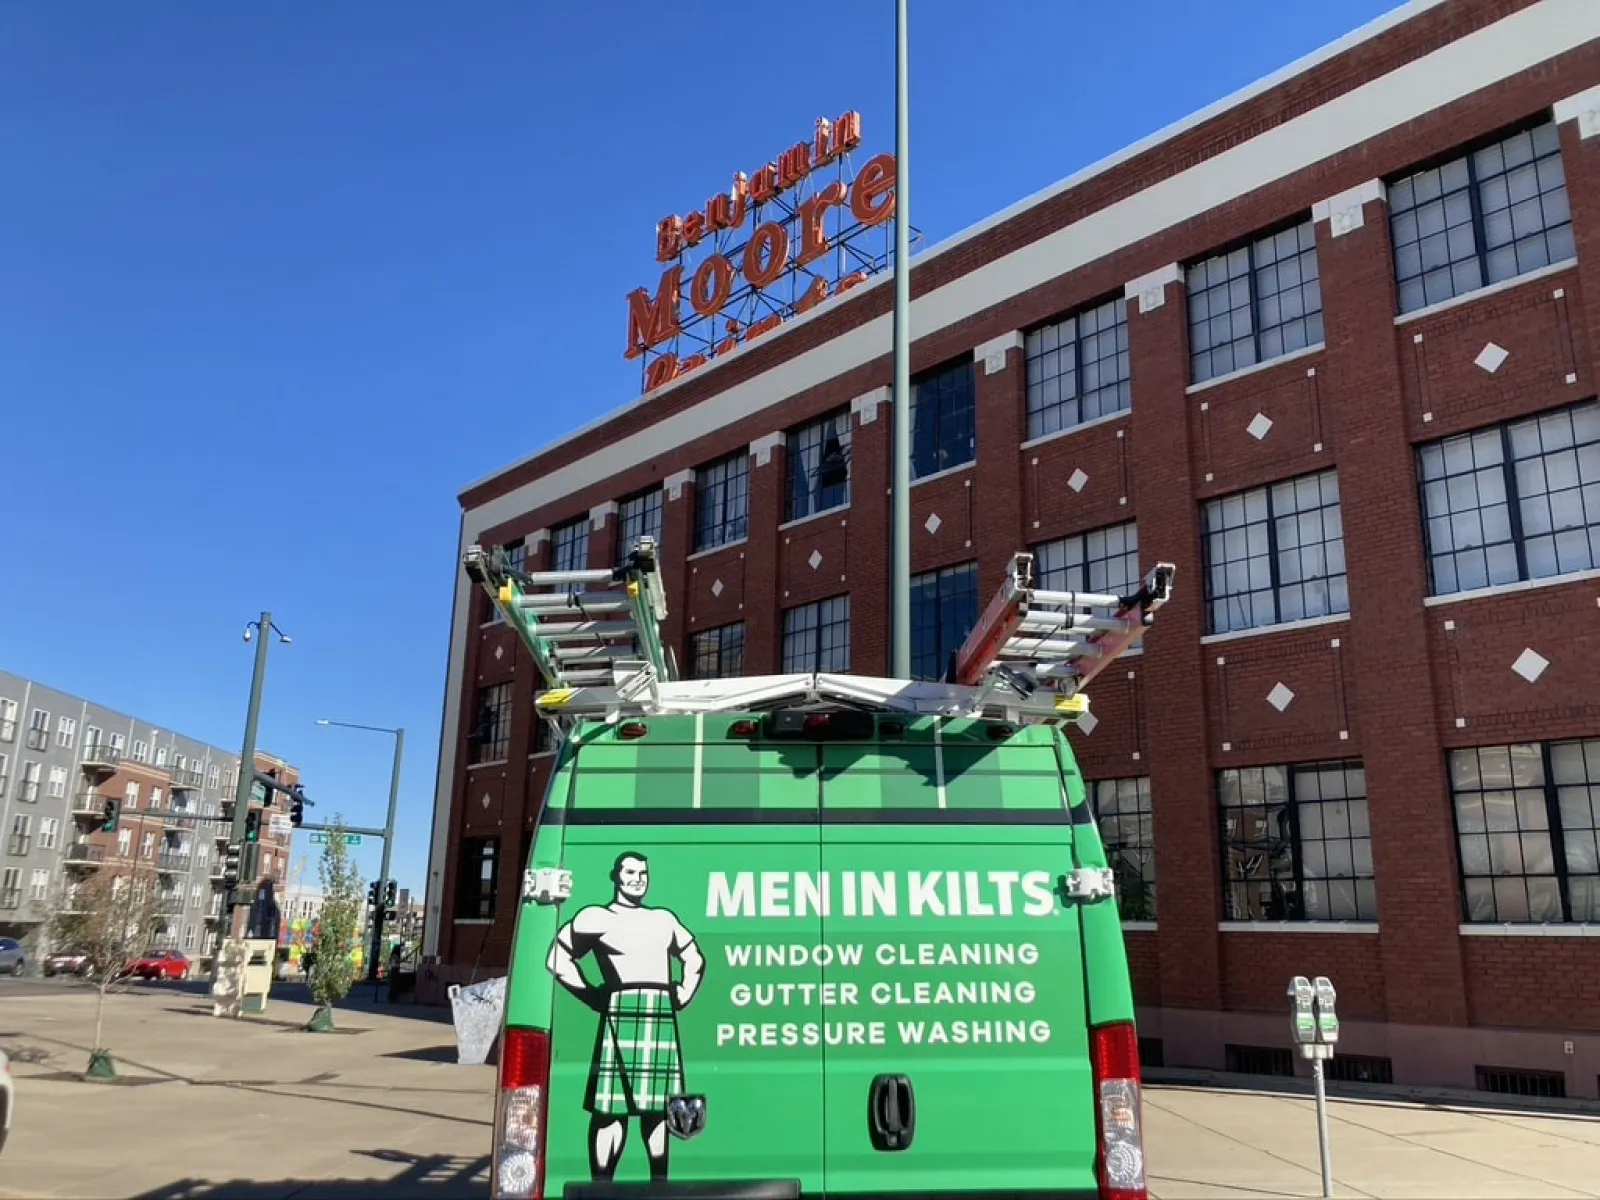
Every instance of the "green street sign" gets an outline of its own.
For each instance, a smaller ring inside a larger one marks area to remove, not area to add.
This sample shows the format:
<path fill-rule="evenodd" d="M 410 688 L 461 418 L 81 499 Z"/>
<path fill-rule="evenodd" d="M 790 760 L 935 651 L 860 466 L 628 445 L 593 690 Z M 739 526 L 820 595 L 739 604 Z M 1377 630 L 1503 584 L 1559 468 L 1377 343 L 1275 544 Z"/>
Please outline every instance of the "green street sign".
<path fill-rule="evenodd" d="M 310 836 L 310 843 L 315 844 L 327 844 L 330 840 L 330 835 L 324 831 L 313 831 Z M 361 844 L 362 840 L 361 835 L 347 833 L 343 835 L 343 840 L 346 845 L 352 845 Z"/>

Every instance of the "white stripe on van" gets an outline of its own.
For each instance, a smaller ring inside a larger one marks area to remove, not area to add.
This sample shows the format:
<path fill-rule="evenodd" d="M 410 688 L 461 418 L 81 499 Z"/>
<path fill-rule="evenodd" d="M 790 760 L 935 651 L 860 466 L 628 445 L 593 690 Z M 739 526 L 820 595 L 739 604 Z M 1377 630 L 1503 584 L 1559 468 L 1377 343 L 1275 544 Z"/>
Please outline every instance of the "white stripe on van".
<path fill-rule="evenodd" d="M 934 754 L 936 781 L 937 806 L 940 810 L 947 808 L 946 778 L 942 744 L 942 722 L 936 718 L 934 725 Z"/>
<path fill-rule="evenodd" d="M 702 806 L 703 746 L 704 724 L 704 713 L 695 713 L 694 728 L 693 777 L 692 792 L 692 807 L 699 810 Z"/>

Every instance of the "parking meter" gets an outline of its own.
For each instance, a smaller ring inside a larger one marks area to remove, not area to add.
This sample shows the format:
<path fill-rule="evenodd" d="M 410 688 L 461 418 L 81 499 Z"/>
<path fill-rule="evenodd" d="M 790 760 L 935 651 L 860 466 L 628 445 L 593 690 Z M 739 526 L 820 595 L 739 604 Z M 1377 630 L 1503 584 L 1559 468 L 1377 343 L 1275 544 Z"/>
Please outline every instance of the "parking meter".
<path fill-rule="evenodd" d="M 1339 1023 L 1336 1012 L 1336 991 L 1330 980 L 1324 976 L 1318 976 L 1313 981 L 1311 986 L 1315 996 L 1317 1041 L 1329 1045 L 1337 1043 L 1339 1036 Z"/>
<path fill-rule="evenodd" d="M 1312 1045 L 1317 1039 L 1316 994 L 1312 984 L 1305 976 L 1296 976 L 1290 982 L 1287 993 L 1291 1004 L 1291 1019 L 1295 1043 L 1302 1045 Z M 1328 982 L 1319 977 L 1321 982 Z"/>

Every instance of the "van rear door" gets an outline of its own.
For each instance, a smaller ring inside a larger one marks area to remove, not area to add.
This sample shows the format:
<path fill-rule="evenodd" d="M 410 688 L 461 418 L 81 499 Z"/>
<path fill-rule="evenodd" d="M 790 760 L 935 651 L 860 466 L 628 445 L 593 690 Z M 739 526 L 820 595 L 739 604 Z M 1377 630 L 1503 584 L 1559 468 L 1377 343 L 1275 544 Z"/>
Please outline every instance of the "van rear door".
<path fill-rule="evenodd" d="M 733 731 L 752 722 L 711 715 L 656 717 L 579 730 L 570 793 L 552 800 L 539 847 L 558 823 L 573 890 L 536 965 L 519 956 L 517 970 L 555 971 L 547 1197 L 606 1195 L 608 1182 L 638 1185 L 641 1195 L 671 1196 L 676 1185 L 713 1185 L 716 1196 L 819 1194 L 823 1186 L 822 974 L 814 950 L 822 942 L 817 767 L 814 748 L 764 744 Z M 687 1121 L 674 1136 L 669 1104 L 676 1098 Z M 704 1125 L 694 1129 L 693 1108 L 703 1100 Z"/>
<path fill-rule="evenodd" d="M 823 943 L 836 948 L 823 980 L 856 1001 L 865 1032 L 825 1046 L 826 1184 L 828 1195 L 1044 1190 L 1095 1195 L 1096 1121 L 1079 913 L 1058 894 L 1058 880 L 1072 869 L 1074 825 L 1051 728 L 1010 729 L 986 721 L 880 719 L 875 742 L 831 741 L 822 746 L 822 870 L 834 880 L 838 900 L 822 922 Z"/>

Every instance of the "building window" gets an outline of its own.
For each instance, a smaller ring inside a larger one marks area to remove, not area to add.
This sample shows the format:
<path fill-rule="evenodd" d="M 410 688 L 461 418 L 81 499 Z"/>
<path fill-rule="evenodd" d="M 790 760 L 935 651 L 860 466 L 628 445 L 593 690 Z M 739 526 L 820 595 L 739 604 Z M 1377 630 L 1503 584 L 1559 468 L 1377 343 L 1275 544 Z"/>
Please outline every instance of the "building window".
<path fill-rule="evenodd" d="M 8 853 L 15 856 L 24 856 L 29 852 L 32 842 L 32 814 L 17 814 L 13 816 L 10 838 L 8 845 Z"/>
<path fill-rule="evenodd" d="M 1033 547 L 1035 586 L 1048 590 L 1090 592 L 1125 597 L 1137 593 L 1140 583 L 1136 523 L 1125 523 L 1072 535 Z"/>
<path fill-rule="evenodd" d="M 787 436 L 785 522 L 797 520 L 850 504 L 851 416 L 847 407 L 790 432 Z"/>
<path fill-rule="evenodd" d="M 1596 843 L 1600 814 L 1600 739 L 1472 748 L 1450 752 L 1449 765 L 1462 880 L 1465 920 L 1474 923 L 1600 923 L 1600 843 Z"/>
<path fill-rule="evenodd" d="M 15 740 L 18 714 L 18 705 L 16 701 L 8 698 L 0 698 L 0 742 L 10 743 Z"/>
<path fill-rule="evenodd" d="M 1588 402 L 1420 446 L 1418 464 L 1432 595 L 1443 595 L 1476 588 L 1552 577 L 1600 566 L 1600 404 Z"/>
<path fill-rule="evenodd" d="M 59 818 L 51 817 L 41 818 L 39 833 L 39 845 L 41 849 L 53 849 L 57 847 L 59 832 Z"/>
<path fill-rule="evenodd" d="M 1239 921 L 1374 921 L 1377 915 L 1364 770 L 1359 762 L 1245 768 L 1218 772 L 1225 919 Z"/>
<path fill-rule="evenodd" d="M 31 871 L 30 882 L 30 899 L 36 903 L 45 901 L 48 895 L 50 880 L 50 873 L 48 869 L 35 869 Z M 41 846 L 43 849 L 43 840 L 41 836 Z"/>
<path fill-rule="evenodd" d="M 132 754 L 134 761 L 138 763 L 144 763 L 148 762 L 149 756 L 149 748 L 148 743 L 143 740 L 135 739 Z"/>
<path fill-rule="evenodd" d="M 37 802 L 39 798 L 40 782 L 42 767 L 38 761 L 28 761 L 23 764 L 21 778 L 19 782 L 18 800 L 22 802 L 33 803 Z"/>
<path fill-rule="evenodd" d="M 1204 509 L 1208 633 L 1215 634 L 1349 612 L 1341 516 L 1336 472 L 1332 470 L 1205 502 Z"/>
<path fill-rule="evenodd" d="M 117 854 L 122 857 L 128 857 L 131 847 L 132 830 L 124 828 L 118 831 L 117 842 Z"/>
<path fill-rule="evenodd" d="M 1148 776 L 1094 782 L 1091 786 L 1094 810 L 1108 863 L 1115 872 L 1119 913 L 1124 920 L 1156 920 L 1155 871 L 1150 783 Z"/>
<path fill-rule="evenodd" d="M 1313 222 L 1306 221 L 1190 266 L 1187 273 L 1192 381 L 1198 383 L 1323 342 L 1322 304 Z"/>
<path fill-rule="evenodd" d="M 554 735 L 549 720 L 535 712 L 531 728 L 530 745 L 530 755 L 549 753 L 555 749 Z"/>
<path fill-rule="evenodd" d="M 1131 408 L 1131 385 L 1126 300 L 1119 297 L 1025 334 L 1027 438 L 1037 438 Z"/>
<path fill-rule="evenodd" d="M 618 525 L 616 548 L 616 566 L 624 565 L 641 537 L 653 537 L 659 546 L 661 536 L 664 492 L 658 488 L 652 491 L 623 500 L 619 503 L 616 518 Z"/>
<path fill-rule="evenodd" d="M 588 564 L 590 523 L 585 517 L 554 528 L 551 535 L 551 569 L 557 571 L 572 571 L 585 569 Z"/>
<path fill-rule="evenodd" d="M 784 673 L 818 672 L 847 673 L 850 668 L 850 602 L 848 594 L 785 610 L 783 614 L 782 669 Z"/>
<path fill-rule="evenodd" d="M 969 359 L 928 374 L 914 383 L 912 405 L 912 477 L 921 478 L 973 462 L 975 458 L 975 387 L 973 362 Z"/>
<path fill-rule="evenodd" d="M 49 735 L 50 713 L 42 709 L 31 710 L 29 726 L 26 737 L 26 744 L 29 749 L 42 751 L 49 747 Z"/>
<path fill-rule="evenodd" d="M 1390 184 L 1388 196 L 1399 309 L 1404 314 L 1575 257 L 1575 242 L 1556 125 L 1548 123 L 1506 137 Z"/>
<path fill-rule="evenodd" d="M 47 789 L 47 795 L 52 798 L 60 798 L 65 795 L 66 785 L 66 768 L 58 766 L 52 766 L 49 770 Z"/>
<path fill-rule="evenodd" d="M 455 918 L 466 920 L 489 920 L 495 917 L 498 876 L 498 853 L 499 839 L 495 837 L 462 839 Z"/>
<path fill-rule="evenodd" d="M 72 749 L 75 743 L 77 723 L 76 719 L 60 715 L 57 720 L 56 738 L 57 746 L 66 749 Z"/>
<path fill-rule="evenodd" d="M 159 768 L 165 768 L 167 765 L 170 751 L 169 747 L 159 745 L 156 749 L 154 765 Z"/>
<path fill-rule="evenodd" d="M 480 688 L 476 700 L 474 724 L 469 735 L 470 753 L 469 762 L 474 765 L 505 760 L 508 755 L 512 701 L 512 684 L 507 682 Z"/>
<path fill-rule="evenodd" d="M 520 539 L 501 547 L 504 557 L 504 565 L 508 570 L 519 573 L 525 571 L 526 549 L 524 540 Z M 488 607 L 487 624 L 503 623 L 503 616 L 498 605 L 485 594 L 484 599 Z"/>
<path fill-rule="evenodd" d="M 218 788 L 220 783 L 220 766 L 216 764 L 210 764 L 207 769 L 207 782 L 209 787 L 214 790 Z"/>
<path fill-rule="evenodd" d="M 746 538 L 748 534 L 749 484 L 749 452 L 742 451 L 697 470 L 695 481 L 695 520 L 693 552 L 707 550 Z M 656 527 L 659 531 L 660 519 L 658 514 Z"/>
<path fill-rule="evenodd" d="M 125 785 L 124 808 L 128 810 L 137 809 L 140 795 L 140 785 L 136 782 L 130 782 Z"/>
<path fill-rule="evenodd" d="M 740 676 L 743 670 L 744 623 L 735 623 L 693 633 L 690 640 L 691 679 L 719 679 Z"/>
<path fill-rule="evenodd" d="M 974 562 L 917 575 L 912 578 L 910 587 L 911 627 L 910 633 L 912 674 L 915 679 L 943 679 L 950 664 L 951 657 L 962 645 L 976 621 L 978 613 L 977 568 Z"/>

